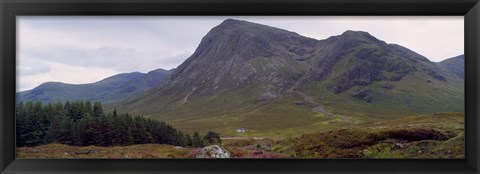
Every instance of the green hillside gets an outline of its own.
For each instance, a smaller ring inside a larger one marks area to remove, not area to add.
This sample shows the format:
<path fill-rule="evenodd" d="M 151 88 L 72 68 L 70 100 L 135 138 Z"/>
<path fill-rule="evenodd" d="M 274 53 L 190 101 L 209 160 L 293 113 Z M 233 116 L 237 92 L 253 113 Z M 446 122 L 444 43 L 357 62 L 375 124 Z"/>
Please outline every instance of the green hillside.
<path fill-rule="evenodd" d="M 464 75 L 465 59 L 464 55 L 460 55 L 455 57 L 443 60 L 443 61 L 436 63 L 439 65 L 449 71 L 455 74 L 462 79 L 464 79 Z"/>

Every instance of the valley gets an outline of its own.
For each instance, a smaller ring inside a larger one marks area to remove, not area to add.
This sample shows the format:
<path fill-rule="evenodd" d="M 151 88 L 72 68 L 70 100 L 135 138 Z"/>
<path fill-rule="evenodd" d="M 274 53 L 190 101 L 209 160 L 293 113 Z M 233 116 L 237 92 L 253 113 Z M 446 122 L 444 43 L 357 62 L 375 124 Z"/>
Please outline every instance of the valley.
<path fill-rule="evenodd" d="M 222 138 L 222 146 L 231 154 L 231 158 L 464 158 L 464 132 L 463 125 L 464 115 L 460 113 L 441 113 L 432 115 L 410 116 L 399 119 L 388 121 L 379 122 L 375 124 L 367 124 L 352 126 L 348 126 L 318 133 L 312 133 L 299 136 L 292 136 L 286 133 L 284 138 L 254 137 L 228 137 Z M 42 146 L 18 148 L 17 156 L 21 158 L 137 158 L 194 158 L 201 148 L 171 146 L 173 145 L 144 144 L 125 146 L 106 147 L 90 146 L 72 146 L 57 144 L 47 144 Z"/>

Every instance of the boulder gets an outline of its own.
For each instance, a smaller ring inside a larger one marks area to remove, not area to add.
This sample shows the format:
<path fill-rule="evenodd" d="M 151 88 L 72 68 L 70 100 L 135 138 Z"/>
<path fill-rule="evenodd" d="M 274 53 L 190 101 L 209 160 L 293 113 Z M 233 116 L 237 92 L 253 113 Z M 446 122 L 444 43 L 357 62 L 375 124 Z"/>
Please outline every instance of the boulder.
<path fill-rule="evenodd" d="M 230 158 L 231 156 L 230 152 L 229 152 L 225 149 L 222 147 L 218 145 L 213 145 L 202 148 L 196 155 L 195 158 Z"/>

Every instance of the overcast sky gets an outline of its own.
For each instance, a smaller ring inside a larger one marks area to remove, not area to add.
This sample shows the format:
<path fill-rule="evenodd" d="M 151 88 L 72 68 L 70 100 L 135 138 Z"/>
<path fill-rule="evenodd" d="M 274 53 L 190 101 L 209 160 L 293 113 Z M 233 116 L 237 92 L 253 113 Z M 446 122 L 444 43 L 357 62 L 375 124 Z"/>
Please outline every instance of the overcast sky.
<path fill-rule="evenodd" d="M 175 68 L 192 54 L 203 36 L 212 28 L 228 18 L 240 19 L 285 29 L 316 39 L 324 39 L 333 35 L 339 35 L 348 30 L 358 30 L 365 31 L 385 42 L 399 44 L 419 53 L 436 62 L 462 54 L 464 50 L 464 25 L 463 16 L 452 17 L 317 17 L 172 17 L 56 17 L 22 16 L 17 18 L 17 70 L 18 74 L 17 90 L 22 91 L 34 88 L 42 83 L 50 81 L 78 84 L 94 82 L 115 74 L 129 72 L 147 72 L 159 68 L 168 69 Z"/>

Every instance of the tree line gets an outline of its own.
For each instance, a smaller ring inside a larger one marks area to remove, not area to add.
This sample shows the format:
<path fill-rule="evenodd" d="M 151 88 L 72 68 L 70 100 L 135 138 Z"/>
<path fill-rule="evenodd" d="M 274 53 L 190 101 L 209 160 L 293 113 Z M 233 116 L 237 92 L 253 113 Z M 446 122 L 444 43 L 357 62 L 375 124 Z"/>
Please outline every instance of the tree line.
<path fill-rule="evenodd" d="M 16 139 L 17 147 L 32 146 L 53 143 L 57 143 L 78 146 L 86 146 L 90 145 L 101 146 L 124 146 L 136 144 L 166 144 L 180 146 L 201 147 L 212 144 L 221 144 L 220 134 L 210 131 L 203 136 L 195 131 L 192 137 L 187 133 L 178 130 L 162 121 L 158 121 L 138 116 L 133 116 L 128 113 L 117 113 L 116 109 L 111 112 L 105 113 L 100 102 L 91 103 L 90 101 L 77 101 L 61 103 L 62 102 L 43 104 L 39 101 L 29 101 L 25 103 L 21 101 L 16 108 Z"/>

